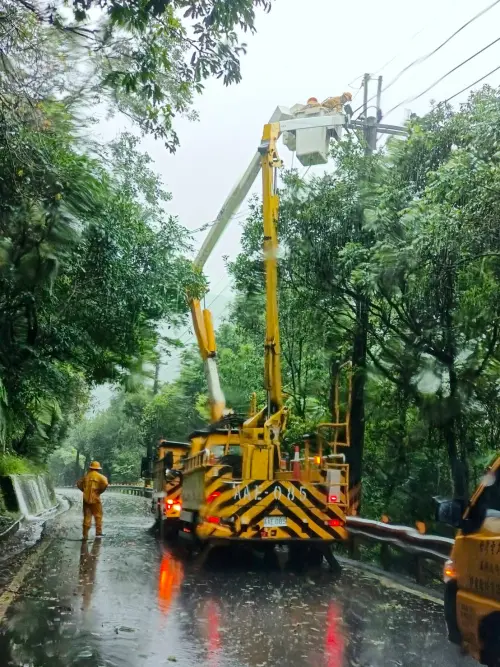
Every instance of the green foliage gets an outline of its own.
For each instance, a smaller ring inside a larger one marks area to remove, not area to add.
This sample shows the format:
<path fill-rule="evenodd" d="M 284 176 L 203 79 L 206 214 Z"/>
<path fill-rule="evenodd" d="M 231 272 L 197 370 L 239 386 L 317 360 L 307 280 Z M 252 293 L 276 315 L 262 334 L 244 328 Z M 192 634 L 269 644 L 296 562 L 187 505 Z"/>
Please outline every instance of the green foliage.
<path fill-rule="evenodd" d="M 16 474 L 39 474 L 45 470 L 41 467 L 36 465 L 32 462 L 26 459 L 12 455 L 5 454 L 0 456 L 0 476 L 4 476 Z"/>
<path fill-rule="evenodd" d="M 160 321 L 180 322 L 187 308 L 183 295 L 188 283 L 194 291 L 204 283 L 182 254 L 188 249 L 186 233 L 163 207 L 168 198 L 158 177 L 149 168 L 150 159 L 136 151 L 137 140 L 126 135 L 110 146 L 101 147 L 101 158 L 85 156 L 75 133 L 75 121 L 59 103 L 40 103 L 35 111 L 27 106 L 25 115 L 2 106 L 0 137 L 0 368 L 0 430 L 5 448 L 43 461 L 65 436 L 68 429 L 85 412 L 90 386 L 107 381 L 124 382 L 142 369 L 143 362 L 151 360 L 159 338 L 156 324 Z"/>
<path fill-rule="evenodd" d="M 270 0 L 219 0 L 87 1 L 59 2 L 6 0 L 0 10 L 0 315 L 0 449 L 44 462 L 71 431 L 75 452 L 100 452 L 107 459 L 110 473 L 120 476 L 132 475 L 134 453 L 130 453 L 142 440 L 141 426 L 128 417 L 121 423 L 122 412 L 131 409 L 129 402 L 112 406 L 109 413 L 74 430 L 88 407 L 90 388 L 103 382 L 122 383 L 129 389 L 143 385 L 145 365 L 156 359 L 158 345 L 176 343 L 159 337 L 158 324 L 178 325 L 187 313 L 186 288 L 194 297 L 204 291 L 204 280 L 185 257 L 189 249 L 187 233 L 165 208 L 171 196 L 151 168 L 151 159 L 137 150 L 138 138 L 126 134 L 110 145 L 101 145 L 84 134 L 93 121 L 88 111 L 102 102 L 111 115 L 124 112 L 143 130 L 163 139 L 171 151 L 179 143 L 171 122 L 177 113 L 195 117 L 191 109 L 194 94 L 201 92 L 205 79 L 219 76 L 226 85 L 240 80 L 239 58 L 245 49 L 236 32 L 255 31 L 255 10 L 270 8 Z M 67 468 L 65 454 L 59 461 L 59 473 Z M 143 405 L 137 411 L 142 421 Z"/>
<path fill-rule="evenodd" d="M 295 432 L 295 419 L 311 422 L 313 397 L 325 412 L 332 406 L 331 381 L 342 361 L 354 359 L 356 416 L 352 418 L 353 447 L 363 451 L 365 504 L 362 513 L 377 517 L 384 512 L 396 520 L 423 519 L 432 516 L 431 496 L 438 493 L 464 495 L 476 484 L 480 471 L 498 446 L 499 310 L 499 235 L 497 221 L 500 108 L 496 92 L 485 87 L 456 112 L 442 104 L 410 124 L 408 141 L 391 141 L 388 152 L 366 159 L 362 147 L 350 139 L 331 148 L 335 171 L 304 182 L 294 170 L 283 177 L 278 228 L 281 247 L 279 295 L 284 388 L 293 399 L 291 429 Z M 263 313 L 262 219 L 257 202 L 243 230 L 243 252 L 230 267 L 238 289 L 234 321 L 254 344 L 263 337 Z M 356 380 L 363 373 L 363 384 Z"/>
<path fill-rule="evenodd" d="M 71 3 L 36 0 L 29 2 L 7 0 L 0 16 L 0 39 L 4 24 L 7 49 L 2 49 L 3 70 L 14 88 L 20 88 L 20 79 L 11 72 L 16 67 L 23 70 L 21 89 L 36 91 L 36 84 L 41 81 L 43 90 L 47 68 L 55 80 L 66 104 L 73 105 L 84 97 L 93 103 L 106 101 L 111 113 L 121 112 L 126 114 L 145 131 L 163 139 L 170 150 L 175 150 L 178 140 L 172 122 L 175 115 L 189 113 L 194 95 L 202 91 L 204 81 L 211 77 L 220 78 L 226 86 L 241 81 L 240 57 L 246 50 L 246 43 L 240 43 L 237 32 L 255 32 L 255 10 L 261 8 L 268 12 L 271 0 L 150 0 L 146 3 L 142 0 L 75 0 Z M 57 54 L 48 64 L 40 56 L 40 50 L 43 55 Z M 74 71 L 79 72 L 82 82 L 75 83 Z M 26 74 L 25 65 L 32 68 L 33 74 Z"/>

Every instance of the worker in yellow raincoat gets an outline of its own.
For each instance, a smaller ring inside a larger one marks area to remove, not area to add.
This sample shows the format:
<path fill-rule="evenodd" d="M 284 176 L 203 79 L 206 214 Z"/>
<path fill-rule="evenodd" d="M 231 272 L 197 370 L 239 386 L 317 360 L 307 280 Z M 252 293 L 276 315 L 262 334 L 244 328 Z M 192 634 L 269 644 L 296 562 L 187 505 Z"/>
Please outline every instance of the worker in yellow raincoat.
<path fill-rule="evenodd" d="M 106 489 L 108 485 L 108 481 L 106 477 L 101 474 L 101 466 L 97 461 L 93 461 L 89 467 L 89 471 L 77 482 L 77 486 L 83 493 L 83 540 L 86 540 L 92 523 L 92 516 L 95 520 L 96 532 L 96 537 L 102 537 L 102 505 L 100 496 Z"/>

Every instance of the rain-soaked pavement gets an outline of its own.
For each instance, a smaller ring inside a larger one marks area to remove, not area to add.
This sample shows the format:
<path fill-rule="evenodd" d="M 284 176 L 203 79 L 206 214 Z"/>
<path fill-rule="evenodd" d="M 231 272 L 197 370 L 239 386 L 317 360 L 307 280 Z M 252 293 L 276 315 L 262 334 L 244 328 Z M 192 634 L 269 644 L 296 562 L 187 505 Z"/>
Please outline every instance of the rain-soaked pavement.
<path fill-rule="evenodd" d="M 0 627 L 0 666 L 59 667 L 158 667 L 175 663 L 181 667 L 421 667 L 470 667 L 477 663 L 459 657 L 444 635 L 442 606 L 347 567 L 338 580 L 327 571 L 298 574 L 265 568 L 258 559 L 238 564 L 234 556 L 221 567 L 200 565 L 162 547 L 148 530 L 152 522 L 147 500 L 109 492 L 104 496 L 105 538 L 82 546 L 80 539 L 81 507 L 78 494 L 68 491 L 74 505 L 50 524 L 38 552 L 41 556 L 25 578 Z"/>

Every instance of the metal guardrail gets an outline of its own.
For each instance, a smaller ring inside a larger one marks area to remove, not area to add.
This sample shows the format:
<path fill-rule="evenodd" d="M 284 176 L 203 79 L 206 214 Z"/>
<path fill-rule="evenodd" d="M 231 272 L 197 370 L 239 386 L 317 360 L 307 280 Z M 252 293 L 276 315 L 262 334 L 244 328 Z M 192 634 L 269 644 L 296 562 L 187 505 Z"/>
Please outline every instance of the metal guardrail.
<path fill-rule="evenodd" d="M 349 534 L 349 551 L 350 557 L 356 560 L 360 559 L 359 544 L 365 542 L 373 542 L 380 545 L 380 560 L 383 568 L 387 570 L 391 569 L 391 559 L 390 546 L 413 556 L 411 570 L 418 584 L 423 584 L 426 579 L 424 568 L 425 561 L 431 560 L 443 563 L 448 559 L 454 543 L 453 539 L 434 535 L 422 534 L 415 529 L 404 525 L 395 525 L 357 517 L 347 517 L 347 527 Z"/>
<path fill-rule="evenodd" d="M 153 494 L 153 488 L 151 487 L 138 486 L 128 485 L 118 485 L 110 484 L 108 488 L 111 491 L 115 491 L 126 494 L 151 498 Z"/>
<path fill-rule="evenodd" d="M 108 489 L 111 491 L 115 491 L 131 495 L 147 497 L 152 497 L 153 491 L 152 487 L 148 487 L 133 485 L 129 485 L 109 484 Z M 75 484 L 70 486 L 60 486 L 57 488 L 69 488 L 74 489 L 76 488 Z"/>

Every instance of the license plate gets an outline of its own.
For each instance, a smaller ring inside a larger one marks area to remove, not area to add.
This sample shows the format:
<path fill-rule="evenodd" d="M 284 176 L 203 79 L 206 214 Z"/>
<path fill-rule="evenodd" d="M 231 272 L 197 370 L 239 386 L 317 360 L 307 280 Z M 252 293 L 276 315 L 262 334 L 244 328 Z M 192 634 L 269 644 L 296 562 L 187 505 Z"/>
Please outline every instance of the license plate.
<path fill-rule="evenodd" d="M 287 525 L 287 521 L 286 517 L 278 517 L 272 516 L 270 517 L 265 517 L 264 520 L 264 527 L 282 527 Z"/>

